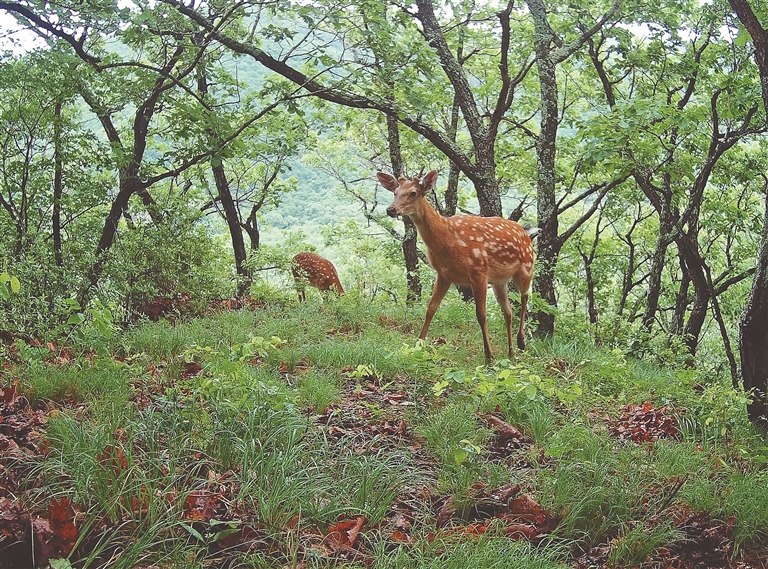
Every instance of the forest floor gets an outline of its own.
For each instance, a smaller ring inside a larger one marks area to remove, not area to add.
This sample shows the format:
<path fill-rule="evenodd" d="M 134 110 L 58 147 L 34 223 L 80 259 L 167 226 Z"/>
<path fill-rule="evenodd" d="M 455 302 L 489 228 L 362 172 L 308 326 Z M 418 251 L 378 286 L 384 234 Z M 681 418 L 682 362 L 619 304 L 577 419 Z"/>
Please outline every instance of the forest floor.
<path fill-rule="evenodd" d="M 317 298 L 306 305 L 254 303 L 244 308 L 225 303 L 208 315 L 152 322 L 106 335 L 85 327 L 68 343 L 3 337 L 0 377 L 0 569 L 31 567 L 216 567 L 549 568 L 768 569 L 768 443 L 746 422 L 742 395 L 703 369 L 671 369 L 650 356 L 636 361 L 619 351 L 580 346 L 573 342 L 531 342 L 527 351 L 484 367 L 473 307 L 449 300 L 435 319 L 429 344 L 413 342 L 422 308 L 387 310 L 386 306 L 341 298 L 322 305 Z M 500 340 L 503 326 L 495 320 L 491 335 Z"/>

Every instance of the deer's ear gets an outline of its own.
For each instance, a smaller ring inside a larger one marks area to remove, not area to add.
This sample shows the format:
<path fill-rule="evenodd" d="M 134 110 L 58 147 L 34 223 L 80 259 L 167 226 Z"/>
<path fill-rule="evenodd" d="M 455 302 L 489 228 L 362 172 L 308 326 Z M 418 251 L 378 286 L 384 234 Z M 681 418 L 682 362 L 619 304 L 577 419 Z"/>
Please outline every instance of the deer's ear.
<path fill-rule="evenodd" d="M 426 174 L 421 184 L 422 189 L 425 193 L 431 190 L 435 187 L 438 174 L 436 170 L 433 170 Z"/>
<path fill-rule="evenodd" d="M 394 192 L 399 187 L 399 183 L 397 179 L 393 176 L 382 172 L 378 172 L 377 177 L 382 186 L 392 192 Z"/>

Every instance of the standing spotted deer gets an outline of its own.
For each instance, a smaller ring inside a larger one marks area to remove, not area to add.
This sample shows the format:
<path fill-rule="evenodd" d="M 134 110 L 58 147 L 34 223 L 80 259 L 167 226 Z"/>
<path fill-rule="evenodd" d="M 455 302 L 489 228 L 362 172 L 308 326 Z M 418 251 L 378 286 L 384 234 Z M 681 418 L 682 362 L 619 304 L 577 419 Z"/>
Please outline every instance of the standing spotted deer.
<path fill-rule="evenodd" d="M 334 290 L 337 294 L 343 295 L 344 291 L 335 268 L 332 262 L 316 254 L 309 252 L 302 252 L 295 255 L 292 260 L 291 268 L 300 302 L 306 302 L 305 289 L 307 283 L 312 286 L 323 292 Z"/>
<path fill-rule="evenodd" d="M 476 304 L 476 314 L 482 333 L 486 363 L 493 360 L 486 324 L 486 305 L 487 287 L 490 282 L 504 315 L 506 325 L 509 357 L 513 354 L 511 325 L 512 315 L 507 285 L 511 279 L 520 294 L 521 307 L 517 343 L 520 350 L 525 348 L 524 323 L 533 272 L 534 256 L 531 235 L 538 233 L 538 228 L 525 229 L 517 222 L 498 217 L 483 217 L 468 215 L 445 217 L 439 214 L 424 197 L 434 188 L 437 178 L 437 171 L 430 171 L 421 182 L 419 175 L 409 179 L 380 172 L 376 175 L 382 186 L 394 193 L 394 201 L 386 213 L 391 217 L 406 215 L 411 218 L 427 248 L 427 259 L 436 273 L 436 278 L 419 338 L 424 339 L 434 315 L 451 284 L 471 286 Z"/>

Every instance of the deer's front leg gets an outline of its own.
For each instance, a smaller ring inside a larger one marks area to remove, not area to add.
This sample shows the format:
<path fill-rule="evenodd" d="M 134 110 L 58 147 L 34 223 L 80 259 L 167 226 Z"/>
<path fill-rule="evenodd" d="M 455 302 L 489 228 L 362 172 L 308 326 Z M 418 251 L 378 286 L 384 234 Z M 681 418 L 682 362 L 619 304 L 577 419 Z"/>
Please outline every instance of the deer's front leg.
<path fill-rule="evenodd" d="M 431 296 L 429 301 L 424 323 L 419 336 L 420 339 L 425 339 L 428 330 L 431 323 L 432 319 L 440 304 L 450 287 L 451 283 L 438 275 L 436 278 Z"/>

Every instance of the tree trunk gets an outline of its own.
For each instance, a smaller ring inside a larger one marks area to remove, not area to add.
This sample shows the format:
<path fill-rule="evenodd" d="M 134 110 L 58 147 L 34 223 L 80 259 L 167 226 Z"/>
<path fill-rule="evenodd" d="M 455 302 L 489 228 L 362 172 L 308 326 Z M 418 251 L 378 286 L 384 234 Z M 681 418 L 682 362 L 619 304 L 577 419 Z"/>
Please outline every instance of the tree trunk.
<path fill-rule="evenodd" d="M 444 207 L 440 208 L 442 214 L 449 217 L 456 215 L 458 204 L 458 189 L 460 169 L 455 162 L 450 161 Z M 459 117 L 459 106 L 456 97 L 454 97 L 452 108 L 450 126 L 447 133 L 451 140 L 455 142 L 457 137 Z"/>
<path fill-rule="evenodd" d="M 535 276 L 536 288 L 543 300 L 552 306 L 557 306 L 557 300 L 555 288 L 555 269 L 560 247 L 557 240 L 558 236 L 558 222 L 553 187 L 551 192 L 548 184 L 540 175 L 538 186 L 539 190 L 538 207 L 538 225 L 542 230 L 537 237 L 539 242 L 537 252 Z M 554 332 L 555 315 L 544 312 L 540 312 L 535 315 L 539 322 L 536 332 L 537 336 L 551 336 Z"/>
<path fill-rule="evenodd" d="M 464 157 L 465 173 L 473 182 L 477 195 L 481 216 L 502 216 L 501 200 L 496 173 L 496 150 L 495 146 L 498 124 L 501 114 L 494 113 L 494 119 L 489 123 L 485 122 L 476 101 L 470 81 L 462 67 L 463 57 L 460 50 L 457 58 L 452 52 L 436 17 L 432 0 L 416 0 L 417 11 L 415 15 L 421 22 L 424 35 L 430 45 L 439 55 L 442 67 L 454 90 L 455 95 L 454 104 L 459 106 L 468 132 L 472 141 L 475 160 L 474 165 Z M 460 158 L 454 154 L 448 158 Z"/>
<path fill-rule="evenodd" d="M 598 314 L 596 306 L 595 293 L 595 285 L 591 267 L 593 259 L 594 258 L 583 253 L 581 254 L 585 269 L 585 278 L 587 289 L 588 315 L 590 324 L 596 325 L 598 320 Z"/>
<path fill-rule="evenodd" d="M 417 230 L 415 225 L 409 217 L 403 215 L 404 231 L 402 248 L 406 271 L 407 289 L 407 305 L 417 302 L 421 299 L 422 287 L 419 272 L 419 262 L 417 242 Z M 404 163 L 402 158 L 400 137 L 397 118 L 386 116 L 388 146 L 392 170 L 395 177 L 403 174 Z"/>
<path fill-rule="evenodd" d="M 478 169 L 480 172 L 474 182 L 481 216 L 490 217 L 494 216 L 501 217 L 502 215 L 501 199 L 498 184 L 495 175 L 495 163 L 491 164 L 481 165 L 478 159 Z"/>
<path fill-rule="evenodd" d="M 61 132 L 62 127 L 61 123 L 62 103 L 58 100 L 55 106 L 54 139 L 54 170 L 53 193 L 52 228 L 52 234 L 55 263 L 59 267 L 63 267 L 61 228 L 61 210 L 63 167 L 62 163 Z"/>
<path fill-rule="evenodd" d="M 764 431 L 768 431 L 768 199 L 766 199 L 762 237 L 756 265 L 756 269 L 752 287 L 739 323 L 739 347 L 743 387 L 752 397 L 752 402 L 747 405 L 748 416 L 751 422 Z"/>
<path fill-rule="evenodd" d="M 407 294 L 406 303 L 411 304 L 420 301 L 422 292 L 422 286 L 419 271 L 419 261 L 417 243 L 417 232 L 416 227 L 412 220 L 406 216 L 403 217 L 404 229 L 404 237 L 402 245 L 402 249 L 406 268 L 407 286 Z"/>
<path fill-rule="evenodd" d="M 239 278 L 236 295 L 241 298 L 251 286 L 252 276 L 246 265 L 247 253 L 243 237 L 237 208 L 230 191 L 229 185 L 223 165 L 219 162 L 211 165 L 217 189 L 218 194 L 229 230 L 231 238 L 236 267 L 236 272 Z"/>
<path fill-rule="evenodd" d="M 78 295 L 78 301 L 82 307 L 88 306 L 92 289 L 97 285 L 107 261 L 107 255 L 114 241 L 120 219 L 127 208 L 130 197 L 138 191 L 140 183 L 137 178 L 130 176 L 121 181 L 119 193 L 112 202 L 109 213 L 106 218 L 96 250 L 95 259 L 88 273 L 85 285 Z"/>
<path fill-rule="evenodd" d="M 712 300 L 712 304 L 714 315 L 719 327 L 730 369 L 733 389 L 738 391 L 739 387 L 738 368 L 732 348 L 726 324 L 721 311 L 718 298 L 718 292 L 714 285 L 711 274 L 711 270 L 707 264 L 703 262 L 703 267 L 706 273 L 707 282 Z"/>
<path fill-rule="evenodd" d="M 443 216 L 450 217 L 456 215 L 458 207 L 458 190 L 460 170 L 454 161 L 450 161 L 444 204 L 436 204 L 436 206 Z M 454 96 L 451 112 L 451 121 L 447 134 L 451 140 L 455 142 L 457 138 L 460 106 L 457 96 Z M 468 303 L 474 300 L 474 298 L 471 286 L 463 285 L 455 285 L 463 301 Z M 461 44 L 457 55 L 461 62 L 463 56 L 462 52 L 463 44 Z"/>
<path fill-rule="evenodd" d="M 709 306 L 710 298 L 709 290 L 705 282 L 703 287 L 695 282 L 704 276 L 697 273 L 702 272 L 700 267 L 696 269 L 697 274 L 694 280 L 694 298 L 691 311 L 684 329 L 683 338 L 683 342 L 687 346 L 692 364 L 696 352 L 700 335 L 705 321 Z"/>
<path fill-rule="evenodd" d="M 753 398 L 751 403 L 747 405 L 748 416 L 753 423 L 764 431 L 768 429 L 768 203 L 767 201 L 762 237 L 753 284 L 740 321 L 739 329 L 739 346 L 744 390 L 751 393 Z M 764 108 L 768 113 L 768 32 L 763 28 L 747 0 L 728 0 L 750 35 L 755 46 L 755 57 L 760 75 Z"/>
<path fill-rule="evenodd" d="M 540 244 L 536 261 L 536 289 L 544 300 L 553 307 L 557 305 L 555 289 L 554 269 L 556 264 L 557 254 L 552 249 L 551 244 Z M 539 320 L 539 325 L 536 331 L 536 335 L 540 337 L 546 337 L 554 334 L 554 328 L 555 316 L 546 312 L 541 311 L 535 314 L 535 318 Z M 541 239 L 541 232 L 538 238 Z"/>
<path fill-rule="evenodd" d="M 766 219 L 763 238 L 758 260 L 758 269 L 755 275 L 752 288 L 739 323 L 739 348 L 741 361 L 743 386 L 745 391 L 751 393 L 752 401 L 747 407 L 748 417 L 756 425 L 764 430 L 768 430 L 768 236 L 765 228 L 768 228 L 768 219 Z"/>
<path fill-rule="evenodd" d="M 622 280 L 622 288 L 621 295 L 616 314 L 618 316 L 622 316 L 624 310 L 630 293 L 634 285 L 634 274 L 636 269 L 635 252 L 635 245 L 632 239 L 631 232 L 626 235 L 626 242 L 629 248 L 627 256 L 627 268 Z"/>
<path fill-rule="evenodd" d="M 663 178 L 663 188 L 652 183 L 650 177 L 647 173 L 635 170 L 632 175 L 636 182 L 653 206 L 659 219 L 659 228 L 657 242 L 651 262 L 651 268 L 648 279 L 648 291 L 646 299 L 646 308 L 642 318 L 642 327 L 649 334 L 652 330 L 658 309 L 661 293 L 663 272 L 666 264 L 666 254 L 670 244 L 674 241 L 675 221 L 672 205 L 672 194 L 669 187 L 670 179 L 666 174 Z"/>
<path fill-rule="evenodd" d="M 541 230 L 538 236 L 537 269 L 536 287 L 543 300 L 553 306 L 557 305 L 554 273 L 560 248 L 558 242 L 559 232 L 558 215 L 555 190 L 556 186 L 555 176 L 556 142 L 558 126 L 558 89 L 556 75 L 556 65 L 551 53 L 554 33 L 548 23 L 543 2 L 528 0 L 534 24 L 535 34 L 534 41 L 539 80 L 540 112 L 540 132 L 536 142 L 537 164 L 537 223 Z M 554 314 L 541 312 L 536 316 L 539 322 L 536 334 L 542 336 L 551 336 L 554 332 Z"/>
<path fill-rule="evenodd" d="M 246 265 L 247 253 L 242 233 L 238 208 L 233 198 L 223 165 L 220 159 L 214 156 L 211 160 L 211 169 L 213 173 L 218 195 L 230 234 L 238 279 L 236 295 L 241 298 L 249 288 L 252 281 L 252 276 Z M 208 85 L 205 70 L 201 67 L 198 71 L 197 79 L 198 91 L 204 100 L 208 94 Z M 220 146 L 221 142 L 214 131 L 210 130 L 207 133 L 214 147 Z"/>
<path fill-rule="evenodd" d="M 101 277 L 107 258 L 107 254 L 115 238 L 120 219 L 127 210 L 129 201 L 132 195 L 139 194 L 146 205 L 149 213 L 155 223 L 161 222 L 162 218 L 157 211 L 154 202 L 140 177 L 141 166 L 146 148 L 150 122 L 154 115 L 159 98 L 164 91 L 165 79 L 158 79 L 153 89 L 137 108 L 133 118 L 133 143 L 128 163 L 124 166 L 119 167 L 119 190 L 110 207 L 95 254 L 95 259 L 87 275 L 85 284 L 77 296 L 80 304 L 83 308 L 89 303 L 91 293 Z M 80 94 L 99 119 L 107 138 L 116 149 L 126 149 L 112 120 L 111 112 L 103 107 L 89 91 L 83 90 Z M 163 74 L 169 76 L 185 48 L 179 45 L 163 70 Z"/>
<path fill-rule="evenodd" d="M 685 315 L 689 306 L 689 298 L 690 278 L 685 261 L 680 255 L 681 279 L 675 301 L 675 308 L 670 329 L 671 335 L 679 335 L 683 331 L 685 322 Z"/>
<path fill-rule="evenodd" d="M 260 232 L 256 216 L 256 212 L 253 213 L 245 222 L 242 226 L 249 238 L 251 250 L 256 251 L 260 248 Z"/>

